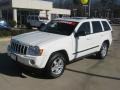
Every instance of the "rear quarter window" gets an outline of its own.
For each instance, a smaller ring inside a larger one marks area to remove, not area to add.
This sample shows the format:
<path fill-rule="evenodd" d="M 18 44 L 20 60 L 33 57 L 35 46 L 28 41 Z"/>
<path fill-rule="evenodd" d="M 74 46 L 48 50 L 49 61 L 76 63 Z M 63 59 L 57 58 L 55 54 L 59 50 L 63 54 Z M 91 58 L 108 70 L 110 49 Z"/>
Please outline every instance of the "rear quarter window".
<path fill-rule="evenodd" d="M 108 31 L 111 30 L 110 26 L 109 25 L 106 21 L 102 21 L 103 27 L 104 27 L 104 31 Z"/>

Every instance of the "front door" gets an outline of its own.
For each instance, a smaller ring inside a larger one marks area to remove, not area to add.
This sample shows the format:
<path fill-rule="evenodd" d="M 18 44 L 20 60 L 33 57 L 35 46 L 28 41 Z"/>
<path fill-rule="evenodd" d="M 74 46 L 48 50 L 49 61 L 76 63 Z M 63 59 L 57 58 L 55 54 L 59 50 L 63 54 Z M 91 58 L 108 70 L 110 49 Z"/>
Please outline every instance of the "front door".
<path fill-rule="evenodd" d="M 74 58 L 76 58 L 86 55 L 90 53 L 90 49 L 93 47 L 91 43 L 91 38 L 92 40 L 91 35 L 91 27 L 90 22 L 83 22 L 80 26 L 77 32 L 77 34 L 81 36 L 78 36 L 75 38 L 75 49 Z M 80 32 L 81 34 L 81 31 L 85 32 L 85 35 L 83 35 L 79 34 Z"/>

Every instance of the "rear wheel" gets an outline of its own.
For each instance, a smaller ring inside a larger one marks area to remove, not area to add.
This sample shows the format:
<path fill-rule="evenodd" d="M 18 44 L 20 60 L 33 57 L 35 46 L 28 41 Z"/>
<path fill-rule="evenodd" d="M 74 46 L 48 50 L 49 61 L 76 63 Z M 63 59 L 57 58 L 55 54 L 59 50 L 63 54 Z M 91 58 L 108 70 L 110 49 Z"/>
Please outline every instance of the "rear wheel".
<path fill-rule="evenodd" d="M 49 76 L 51 78 L 56 78 L 62 75 L 64 71 L 65 67 L 65 60 L 66 60 L 63 54 L 59 53 L 55 53 L 55 54 L 51 56 L 46 66 L 45 71 L 47 72 L 47 76 Z"/>
<path fill-rule="evenodd" d="M 96 54 L 99 59 L 103 59 L 107 56 L 108 50 L 108 44 L 104 42 L 101 47 L 100 51 Z"/>

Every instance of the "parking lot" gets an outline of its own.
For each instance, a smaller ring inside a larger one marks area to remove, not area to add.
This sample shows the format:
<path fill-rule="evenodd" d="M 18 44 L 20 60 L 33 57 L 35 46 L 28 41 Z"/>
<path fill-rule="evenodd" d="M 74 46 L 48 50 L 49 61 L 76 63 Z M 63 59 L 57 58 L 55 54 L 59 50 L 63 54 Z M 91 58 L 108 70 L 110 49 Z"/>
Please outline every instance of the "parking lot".
<path fill-rule="evenodd" d="M 0 90 L 114 90 L 120 90 L 120 26 L 116 26 L 118 25 L 114 26 L 113 27 L 113 42 L 112 46 L 109 51 L 108 55 L 105 60 L 101 60 L 97 59 L 93 56 L 88 57 L 78 61 L 71 64 L 67 65 L 66 69 L 63 75 L 60 77 L 56 79 L 48 79 L 41 75 L 34 74 L 26 72 L 23 73 L 21 77 L 21 71 L 20 67 L 9 58 L 6 53 L 6 49 L 9 42 L 10 38 L 0 39 Z"/>

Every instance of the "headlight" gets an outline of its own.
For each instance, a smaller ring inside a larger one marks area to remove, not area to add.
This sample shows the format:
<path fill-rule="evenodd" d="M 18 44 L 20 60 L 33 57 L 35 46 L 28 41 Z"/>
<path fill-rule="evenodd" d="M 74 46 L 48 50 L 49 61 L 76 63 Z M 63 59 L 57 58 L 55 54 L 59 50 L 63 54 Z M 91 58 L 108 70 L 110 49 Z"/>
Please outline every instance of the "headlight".
<path fill-rule="evenodd" d="M 37 46 L 29 46 L 27 54 L 30 55 L 37 56 L 41 56 L 43 52 L 43 49 L 41 49 Z"/>

